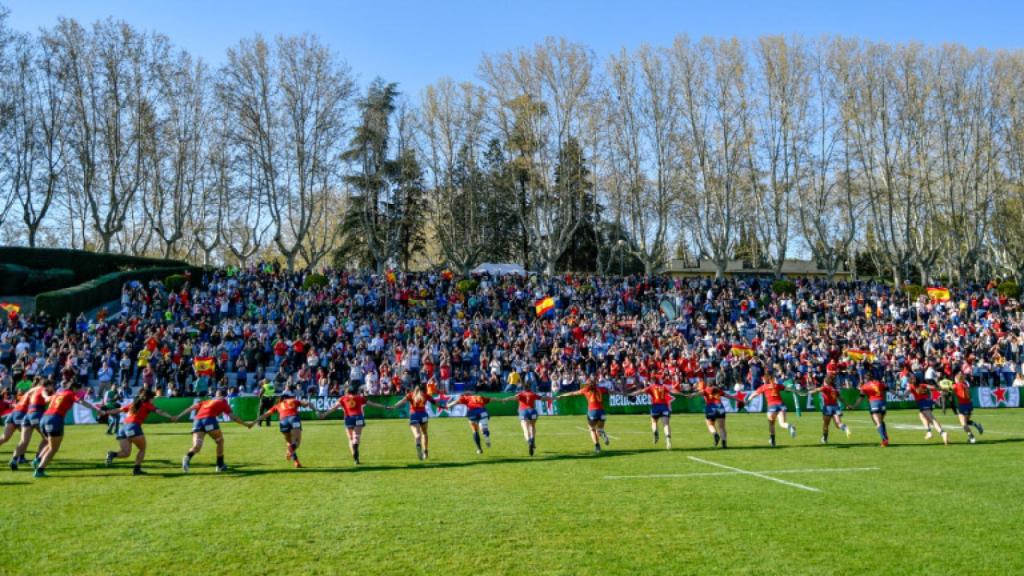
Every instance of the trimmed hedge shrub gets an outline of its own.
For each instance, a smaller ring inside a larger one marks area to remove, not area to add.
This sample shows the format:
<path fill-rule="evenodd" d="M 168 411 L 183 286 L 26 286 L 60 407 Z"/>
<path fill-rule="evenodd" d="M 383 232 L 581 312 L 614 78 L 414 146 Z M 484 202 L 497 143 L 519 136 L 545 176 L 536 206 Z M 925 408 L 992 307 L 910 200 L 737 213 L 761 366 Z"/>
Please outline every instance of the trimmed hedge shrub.
<path fill-rule="evenodd" d="M 1019 297 L 1021 290 L 1018 284 L 1012 281 L 1004 281 L 997 286 L 997 290 L 998 294 L 1015 299 Z"/>
<path fill-rule="evenodd" d="M 24 283 L 30 272 L 30 268 L 16 264 L 4 263 L 0 265 L 0 295 L 7 295 L 22 294 L 21 290 Z"/>
<path fill-rule="evenodd" d="M 908 295 L 911 300 L 916 300 L 922 296 L 926 294 L 926 290 L 921 286 L 917 284 L 907 284 L 902 287 L 902 291 Z"/>
<path fill-rule="evenodd" d="M 796 291 L 796 286 L 794 282 L 787 280 L 775 280 L 772 284 L 772 292 L 778 295 L 795 295 Z"/>
<path fill-rule="evenodd" d="M 139 257 L 117 254 L 99 253 L 77 250 L 17 247 L 0 247 L 0 262 L 38 269 L 69 269 L 74 273 L 75 283 L 81 283 L 99 276 L 128 269 L 138 269 L 160 267 L 187 267 L 188 263 L 181 261 Z"/>
<path fill-rule="evenodd" d="M 312 273 L 305 278 L 303 282 L 303 289 L 308 290 L 322 288 L 328 285 L 328 278 L 322 274 Z"/>
<path fill-rule="evenodd" d="M 155 279 L 162 280 L 171 274 L 182 273 L 189 269 L 185 267 L 171 268 L 159 267 L 110 273 L 72 287 L 43 293 L 38 295 L 35 300 L 37 313 L 44 312 L 57 320 L 68 314 L 73 316 L 85 311 L 120 298 L 122 287 L 125 282 L 132 280 L 147 282 Z"/>
<path fill-rule="evenodd" d="M 21 294 L 35 295 L 43 292 L 62 289 L 71 286 L 75 285 L 75 276 L 72 270 L 65 268 L 54 268 L 45 270 L 31 270 L 28 275 L 21 289 Z"/>
<path fill-rule="evenodd" d="M 180 291 L 188 279 L 182 274 L 173 274 L 166 277 L 163 281 L 164 285 L 169 291 L 176 292 Z"/>

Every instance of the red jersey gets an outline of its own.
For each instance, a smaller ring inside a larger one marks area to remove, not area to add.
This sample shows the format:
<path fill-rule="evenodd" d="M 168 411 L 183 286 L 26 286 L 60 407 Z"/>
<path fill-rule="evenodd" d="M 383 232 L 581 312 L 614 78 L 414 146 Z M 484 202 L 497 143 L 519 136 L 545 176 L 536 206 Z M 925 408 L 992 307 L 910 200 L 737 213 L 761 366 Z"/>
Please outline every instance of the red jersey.
<path fill-rule="evenodd" d="M 604 406 L 603 403 L 604 397 L 608 396 L 608 391 L 595 385 L 589 385 L 581 388 L 580 393 L 587 399 L 588 405 L 588 410 L 603 410 Z"/>
<path fill-rule="evenodd" d="M 769 406 L 779 405 L 784 404 L 780 393 L 785 389 L 783 385 L 776 383 L 766 383 L 757 388 L 754 392 L 763 394 L 766 399 Z"/>
<path fill-rule="evenodd" d="M 917 401 L 921 401 L 931 399 L 931 391 L 927 386 L 921 383 L 917 383 L 908 385 L 908 390 L 916 402 Z"/>
<path fill-rule="evenodd" d="M 71 409 L 77 400 L 74 392 L 70 390 L 63 390 L 51 396 L 47 409 L 45 410 L 44 415 L 57 415 L 64 417 Z"/>
<path fill-rule="evenodd" d="M 127 414 L 125 418 L 125 423 L 134 424 L 143 424 L 151 411 L 157 410 L 155 406 L 152 402 L 147 401 L 140 406 L 137 411 L 133 412 L 131 410 L 131 405 L 121 408 L 120 411 Z"/>
<path fill-rule="evenodd" d="M 30 398 L 28 392 L 19 398 L 15 404 L 14 409 L 20 412 L 26 412 L 28 408 Z"/>
<path fill-rule="evenodd" d="M 648 394 L 650 397 L 652 405 L 656 405 L 669 406 L 673 399 L 666 386 L 658 384 L 652 384 L 643 389 L 642 392 Z"/>
<path fill-rule="evenodd" d="M 0 416 L 5 416 L 13 411 L 14 405 L 6 400 L 0 399 Z"/>
<path fill-rule="evenodd" d="M 363 416 L 363 406 L 367 403 L 367 399 L 363 396 L 351 394 L 347 394 L 339 398 L 334 407 L 341 407 L 345 416 L 347 417 L 358 416 Z"/>
<path fill-rule="evenodd" d="M 721 404 L 721 399 L 724 393 L 721 389 L 713 386 L 703 386 L 699 389 L 702 395 L 705 403 L 708 406 Z"/>
<path fill-rule="evenodd" d="M 872 380 L 860 386 L 859 389 L 861 393 L 867 396 L 870 401 L 884 401 L 886 398 L 886 385 L 881 382 L 876 380 Z"/>
<path fill-rule="evenodd" d="M 837 389 L 828 384 L 824 384 L 819 390 L 820 397 L 824 406 L 837 406 L 838 404 L 839 393 Z"/>
<path fill-rule="evenodd" d="M 518 402 L 518 409 L 523 410 L 534 409 L 536 403 L 541 397 L 532 391 L 524 391 L 516 394 L 516 398 Z"/>
<path fill-rule="evenodd" d="M 45 410 L 47 406 L 47 402 L 45 398 L 45 389 L 40 385 L 29 390 L 26 396 L 28 400 L 27 412 L 40 412 Z"/>
<path fill-rule="evenodd" d="M 222 398 L 208 400 L 197 403 L 195 419 L 217 418 L 223 414 L 232 414 L 231 408 L 228 402 Z"/>
<path fill-rule="evenodd" d="M 485 407 L 491 400 L 487 397 L 479 395 L 461 395 L 455 404 L 461 404 L 466 405 L 468 410 L 480 409 Z"/>
<path fill-rule="evenodd" d="M 269 410 L 269 414 L 277 413 L 281 419 L 298 415 L 299 408 L 301 404 L 300 401 L 294 398 L 284 398 L 278 402 Z"/>
<path fill-rule="evenodd" d="M 959 404 L 960 403 L 972 403 L 970 392 L 970 385 L 965 382 L 955 382 L 953 386 L 953 390 Z"/>
<path fill-rule="evenodd" d="M 416 399 L 413 393 L 408 393 L 405 397 L 410 406 L 410 411 L 413 413 L 422 413 L 426 411 L 426 404 L 429 402 L 435 404 L 437 403 L 430 397 L 424 394 L 419 400 Z"/>

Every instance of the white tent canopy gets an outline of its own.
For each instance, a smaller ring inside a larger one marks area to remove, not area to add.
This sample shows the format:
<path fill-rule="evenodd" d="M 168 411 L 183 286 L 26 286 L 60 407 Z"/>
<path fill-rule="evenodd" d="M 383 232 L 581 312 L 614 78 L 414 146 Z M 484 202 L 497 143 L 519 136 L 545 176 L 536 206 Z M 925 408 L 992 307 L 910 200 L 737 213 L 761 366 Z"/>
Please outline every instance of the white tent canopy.
<path fill-rule="evenodd" d="M 471 274 L 488 274 L 494 276 L 502 276 L 511 274 L 521 276 L 527 276 L 526 272 L 524 268 L 518 264 L 504 263 L 482 263 L 471 271 Z"/>

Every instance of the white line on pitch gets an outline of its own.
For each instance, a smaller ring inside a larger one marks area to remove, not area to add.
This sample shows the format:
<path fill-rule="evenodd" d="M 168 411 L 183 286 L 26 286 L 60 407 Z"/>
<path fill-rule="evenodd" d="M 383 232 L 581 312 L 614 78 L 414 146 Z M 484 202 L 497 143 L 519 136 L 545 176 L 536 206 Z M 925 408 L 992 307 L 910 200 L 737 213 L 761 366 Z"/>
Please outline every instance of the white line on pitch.
<path fill-rule="evenodd" d="M 925 427 L 921 425 L 894 423 L 886 422 L 887 427 L 893 428 L 899 430 L 927 431 Z M 958 424 L 947 424 L 943 426 L 948 431 L 956 431 L 963 432 L 962 428 Z M 1008 435 L 1012 436 L 1017 434 L 1008 432 L 1004 432 L 996 430 L 989 430 L 986 428 L 985 434 Z M 849 420 L 849 422 L 868 424 L 874 426 L 874 422 L 867 420 Z"/>
<path fill-rule="evenodd" d="M 606 433 L 609 438 L 618 440 L 620 438 L 616 436 L 606 432 Z M 582 428 L 584 427 L 576 426 L 577 429 L 585 432 L 589 432 L 590 431 L 586 428 Z"/>
<path fill-rule="evenodd" d="M 794 482 L 791 482 L 773 477 L 762 473 L 746 470 L 706 460 L 692 456 L 688 456 L 690 460 L 705 464 L 732 471 L 738 473 L 752 476 L 771 481 L 799 489 L 815 492 L 823 492 L 819 489 Z"/>
<path fill-rule="evenodd" d="M 604 479 L 609 480 L 632 479 L 662 479 L 696 477 L 708 477 L 721 476 L 740 475 L 743 473 L 728 471 L 726 472 L 710 472 L 667 474 L 633 475 L 609 476 L 605 476 Z M 879 470 L 879 467 L 861 467 L 857 468 L 818 468 L 773 470 L 751 471 L 760 474 L 788 474 L 811 473 L 833 473 L 850 472 L 873 471 Z"/>

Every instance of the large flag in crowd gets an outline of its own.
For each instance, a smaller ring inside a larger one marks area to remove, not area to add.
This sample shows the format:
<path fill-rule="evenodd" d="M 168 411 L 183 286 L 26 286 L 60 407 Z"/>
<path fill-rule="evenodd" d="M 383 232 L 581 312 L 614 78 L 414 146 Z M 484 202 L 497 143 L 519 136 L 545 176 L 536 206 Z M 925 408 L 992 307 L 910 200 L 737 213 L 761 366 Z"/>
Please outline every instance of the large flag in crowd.
<path fill-rule="evenodd" d="M 928 287 L 926 290 L 929 297 L 932 301 L 939 302 L 946 302 L 951 299 L 951 295 L 949 289 L 944 287 L 937 286 L 935 287 Z"/>
<path fill-rule="evenodd" d="M 555 307 L 554 299 L 551 297 L 546 297 L 536 302 L 535 307 L 536 315 L 539 317 L 547 315 L 554 315 Z"/>

